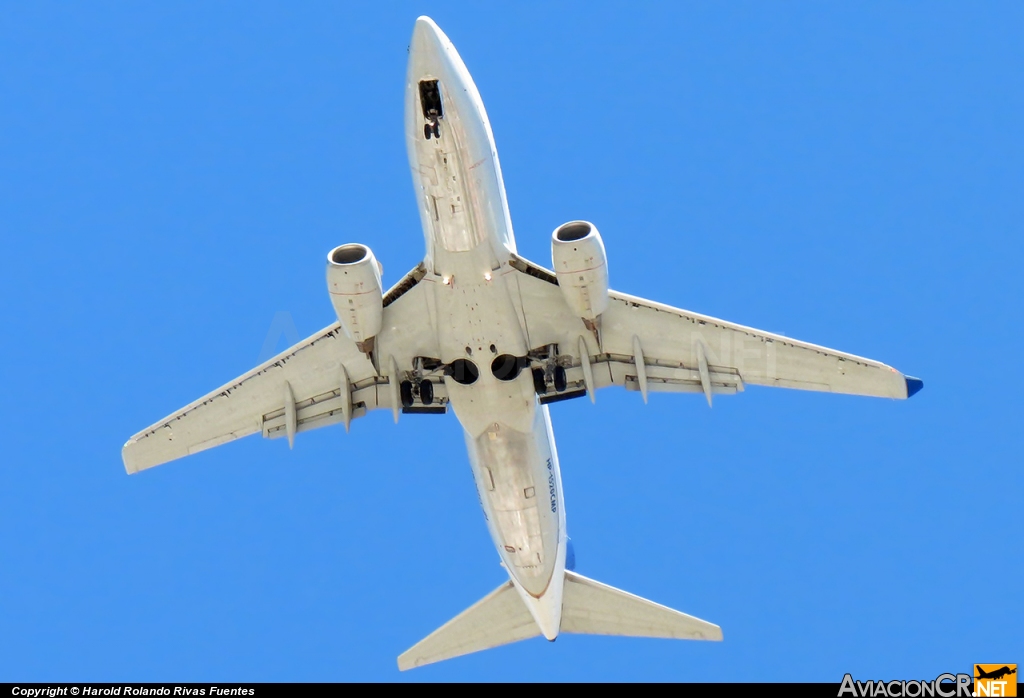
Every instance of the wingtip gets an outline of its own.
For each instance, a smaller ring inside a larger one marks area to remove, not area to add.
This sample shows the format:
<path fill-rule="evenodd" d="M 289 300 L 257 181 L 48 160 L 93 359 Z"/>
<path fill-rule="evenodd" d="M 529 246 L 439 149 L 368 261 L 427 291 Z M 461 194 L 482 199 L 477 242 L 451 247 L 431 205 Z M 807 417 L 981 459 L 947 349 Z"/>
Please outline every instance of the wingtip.
<path fill-rule="evenodd" d="M 905 376 L 907 395 L 908 399 L 923 389 L 924 384 L 923 381 L 915 377 Z"/>
<path fill-rule="evenodd" d="M 397 657 L 398 670 L 404 672 L 419 667 L 420 663 L 415 655 L 411 654 L 411 648 Z"/>
<path fill-rule="evenodd" d="M 125 443 L 122 449 L 122 460 L 127 474 L 129 475 L 137 473 L 138 469 L 132 457 L 131 447 L 137 442 L 133 439 L 131 439 Z"/>

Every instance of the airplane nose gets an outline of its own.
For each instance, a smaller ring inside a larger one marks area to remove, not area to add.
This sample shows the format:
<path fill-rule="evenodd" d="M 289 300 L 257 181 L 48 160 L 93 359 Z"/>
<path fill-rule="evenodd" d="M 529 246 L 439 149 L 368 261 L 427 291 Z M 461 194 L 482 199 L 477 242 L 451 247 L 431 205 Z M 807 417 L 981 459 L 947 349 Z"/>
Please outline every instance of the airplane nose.
<path fill-rule="evenodd" d="M 410 49 L 410 53 L 428 53 L 443 54 L 444 47 L 447 42 L 447 38 L 434 21 L 425 15 L 416 19 Z"/>

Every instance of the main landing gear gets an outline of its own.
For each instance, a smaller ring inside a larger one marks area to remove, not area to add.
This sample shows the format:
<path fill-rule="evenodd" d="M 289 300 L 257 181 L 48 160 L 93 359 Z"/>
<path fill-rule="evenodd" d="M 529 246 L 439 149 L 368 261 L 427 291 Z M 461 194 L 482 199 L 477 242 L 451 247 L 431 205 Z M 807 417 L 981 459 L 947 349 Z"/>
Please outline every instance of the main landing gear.
<path fill-rule="evenodd" d="M 434 398 L 433 383 L 429 380 L 426 379 L 418 381 L 415 385 L 412 381 L 407 380 L 400 383 L 400 395 L 402 406 L 408 408 L 414 406 L 417 395 L 422 405 L 429 406 L 433 404 Z"/>
<path fill-rule="evenodd" d="M 560 393 L 565 391 L 567 388 L 567 378 L 565 369 L 561 365 L 556 365 L 553 372 L 553 379 L 555 390 Z"/>
<path fill-rule="evenodd" d="M 557 344 L 551 344 L 531 351 L 529 355 L 533 362 L 532 374 L 535 391 L 540 397 L 543 403 L 566 399 L 562 394 L 568 390 L 569 386 L 566 370 L 562 363 L 570 357 L 560 357 Z"/>
<path fill-rule="evenodd" d="M 556 364 L 551 370 L 551 378 L 555 392 L 560 393 L 564 392 L 568 387 L 568 383 L 565 368 Z M 532 369 L 532 374 L 535 390 L 539 395 L 543 395 L 549 392 L 547 381 L 547 376 L 544 368 L 537 367 Z"/>

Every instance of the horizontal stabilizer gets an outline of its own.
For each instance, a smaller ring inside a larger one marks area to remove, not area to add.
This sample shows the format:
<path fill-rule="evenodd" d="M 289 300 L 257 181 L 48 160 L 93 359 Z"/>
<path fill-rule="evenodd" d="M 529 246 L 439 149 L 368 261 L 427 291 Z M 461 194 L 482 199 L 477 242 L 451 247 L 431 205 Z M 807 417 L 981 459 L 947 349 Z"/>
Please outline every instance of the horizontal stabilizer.
<path fill-rule="evenodd" d="M 399 670 L 405 670 L 534 637 L 540 634 L 539 628 L 511 582 L 507 582 L 445 624 L 398 657 Z"/>
<path fill-rule="evenodd" d="M 722 641 L 722 629 L 716 625 L 587 578 L 570 571 L 566 571 L 561 622 L 561 631 L 567 633 Z"/>

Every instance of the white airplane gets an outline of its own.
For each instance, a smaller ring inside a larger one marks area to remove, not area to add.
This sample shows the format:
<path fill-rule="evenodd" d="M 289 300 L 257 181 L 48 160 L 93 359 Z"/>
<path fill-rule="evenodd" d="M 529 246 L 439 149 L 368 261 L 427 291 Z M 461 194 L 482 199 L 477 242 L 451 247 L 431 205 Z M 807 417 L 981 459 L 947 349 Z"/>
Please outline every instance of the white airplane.
<path fill-rule="evenodd" d="M 737 393 L 752 385 L 907 399 L 923 387 L 922 382 L 877 362 L 609 290 L 606 250 L 595 226 L 583 220 L 560 225 L 552 235 L 552 272 L 518 256 L 493 135 L 478 90 L 454 46 L 429 17 L 417 19 L 409 52 L 405 105 L 405 133 L 426 243 L 426 258 L 385 293 L 379 263 L 365 244 L 344 244 L 328 253 L 327 287 L 339 321 L 130 438 L 122 450 L 125 467 L 130 474 L 258 432 L 267 438 L 286 437 L 291 447 L 297 434 L 323 426 L 350 423 L 375 409 L 390 409 L 397 423 L 400 414 L 444 414 L 451 406 L 464 430 L 469 458 L 487 525 L 509 580 L 397 658 L 402 670 L 541 635 L 553 641 L 560 632 L 689 639 L 722 640 L 720 627 L 574 573 L 574 555 L 567 534 L 559 467 L 547 404 L 588 395 L 610 385 L 638 392 L 645 402 L 651 392 L 703 394 L 710 406 L 713 395 Z"/>

